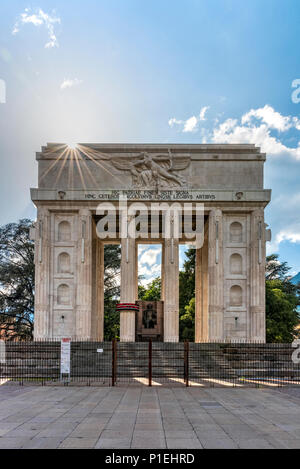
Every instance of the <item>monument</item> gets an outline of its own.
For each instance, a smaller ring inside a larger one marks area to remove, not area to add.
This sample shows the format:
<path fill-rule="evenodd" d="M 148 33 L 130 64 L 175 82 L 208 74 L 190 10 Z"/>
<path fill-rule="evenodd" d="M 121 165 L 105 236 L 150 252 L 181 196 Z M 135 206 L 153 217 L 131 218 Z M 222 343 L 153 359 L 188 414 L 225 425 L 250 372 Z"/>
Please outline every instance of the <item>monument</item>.
<path fill-rule="evenodd" d="M 43 339 L 69 336 L 75 339 L 103 340 L 104 308 L 104 244 L 121 243 L 121 303 L 134 306 L 120 311 L 120 341 L 135 341 L 141 331 L 150 332 L 167 342 L 179 341 L 179 244 L 194 242 L 192 236 L 198 209 L 203 218 L 201 241 L 194 244 L 196 250 L 195 283 L 195 342 L 224 341 L 265 341 L 265 242 L 271 238 L 264 221 L 264 209 L 270 200 L 271 191 L 263 188 L 263 170 L 266 156 L 254 145 L 79 144 L 74 148 L 64 144 L 51 143 L 37 153 L 38 169 L 38 188 L 31 189 L 31 197 L 37 208 L 37 220 L 34 232 L 36 277 L 35 302 L 35 339 Z M 137 248 L 140 243 L 162 244 L 162 288 L 160 307 L 150 305 L 137 314 Z M 178 231 L 177 225 L 185 228 Z"/>

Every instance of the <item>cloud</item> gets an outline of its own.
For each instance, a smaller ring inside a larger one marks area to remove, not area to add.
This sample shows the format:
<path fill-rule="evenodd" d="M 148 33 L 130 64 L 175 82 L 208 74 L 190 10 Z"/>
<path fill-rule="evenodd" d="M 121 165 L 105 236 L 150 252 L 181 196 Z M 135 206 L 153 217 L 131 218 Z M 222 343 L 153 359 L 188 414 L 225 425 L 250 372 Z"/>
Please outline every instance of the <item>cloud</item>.
<path fill-rule="evenodd" d="M 55 33 L 54 26 L 56 24 L 61 24 L 61 19 L 52 15 L 45 13 L 42 9 L 38 9 L 33 12 L 30 8 L 26 8 L 20 16 L 16 22 L 12 31 L 12 34 L 15 35 L 19 32 L 22 26 L 26 24 L 31 24 L 36 27 L 45 26 L 47 30 L 48 34 L 48 41 L 45 45 L 45 49 L 46 48 L 60 47 Z"/>
<path fill-rule="evenodd" d="M 267 243 L 267 253 L 270 254 L 274 252 L 278 252 L 280 243 L 284 242 L 285 241 L 295 244 L 300 242 L 300 222 L 292 223 L 292 225 L 287 228 L 286 227 L 282 229 L 276 234 L 275 239 L 271 243 Z"/>
<path fill-rule="evenodd" d="M 83 81 L 76 78 L 74 79 L 64 79 L 60 86 L 61 89 L 65 89 L 80 85 Z"/>
<path fill-rule="evenodd" d="M 269 105 L 265 105 L 263 108 L 253 109 L 243 115 L 240 120 L 230 118 L 221 123 L 213 129 L 211 139 L 213 143 L 254 143 L 261 147 L 262 151 L 272 155 L 281 155 L 286 154 L 300 160 L 300 141 L 296 148 L 288 147 L 280 141 L 279 137 L 271 134 L 272 129 L 281 133 L 291 129 L 300 130 L 300 122 L 297 117 L 285 116 L 276 111 Z"/>
<path fill-rule="evenodd" d="M 185 123 L 184 124 L 183 132 L 191 132 L 195 131 L 197 127 L 197 123 L 198 121 L 196 117 L 194 116 L 190 117 L 192 118 L 187 119 Z"/>
<path fill-rule="evenodd" d="M 144 264 L 148 264 L 149 267 L 153 268 L 154 265 L 157 264 L 157 259 L 158 257 L 161 253 L 161 248 L 156 248 L 158 249 L 152 248 L 146 249 L 148 250 L 143 251 L 139 258 L 139 263 L 143 266 Z"/>
<path fill-rule="evenodd" d="M 186 120 L 179 120 L 175 118 L 174 117 L 169 119 L 168 123 L 170 127 L 173 127 L 174 125 L 178 125 L 182 126 L 182 132 L 194 132 L 198 130 L 198 124 L 200 121 L 204 121 L 206 120 L 205 115 L 208 109 L 209 109 L 208 105 L 201 108 L 198 118 L 197 116 L 192 116 Z"/>
<path fill-rule="evenodd" d="M 283 116 L 278 112 L 274 110 L 271 106 L 265 105 L 264 107 L 255 110 L 253 109 L 244 115 L 241 120 L 242 124 L 251 123 L 253 117 L 260 120 L 266 124 L 268 128 L 272 128 L 281 131 L 286 131 L 294 125 L 290 116 Z"/>

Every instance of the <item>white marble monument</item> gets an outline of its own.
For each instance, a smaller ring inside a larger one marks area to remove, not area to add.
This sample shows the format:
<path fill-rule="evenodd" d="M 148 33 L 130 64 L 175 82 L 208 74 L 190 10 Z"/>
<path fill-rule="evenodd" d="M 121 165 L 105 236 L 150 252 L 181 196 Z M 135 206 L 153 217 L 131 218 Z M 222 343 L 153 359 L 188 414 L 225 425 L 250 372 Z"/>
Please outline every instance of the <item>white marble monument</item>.
<path fill-rule="evenodd" d="M 105 243 L 120 243 L 122 248 L 121 273 L 121 303 L 134 303 L 137 299 L 137 244 L 144 242 L 162 243 L 162 299 L 164 303 L 164 341 L 179 341 L 179 293 L 179 267 L 178 254 L 179 244 L 187 241 L 186 237 L 177 238 L 173 233 L 167 238 L 159 223 L 142 229 L 138 238 L 129 237 L 128 227 L 134 216 L 123 212 L 114 234 L 108 239 L 99 238 L 96 227 L 102 216 L 98 205 L 104 202 L 120 215 L 120 198 L 126 197 L 129 202 L 142 202 L 145 209 L 156 203 L 204 204 L 204 243 L 196 251 L 196 300 L 195 341 L 265 341 L 265 243 L 271 235 L 264 222 L 264 209 L 270 200 L 271 191 L 263 189 L 263 172 L 265 155 L 254 145 L 78 144 L 75 149 L 63 144 L 49 144 L 37 154 L 39 169 L 38 188 L 31 190 L 31 197 L 38 211 L 35 233 L 36 292 L 35 297 L 35 339 L 70 336 L 76 339 L 103 340 L 103 275 L 104 267 L 103 248 Z M 120 320 L 122 341 L 135 341 L 135 311 L 123 311 Z M 121 236 L 122 226 L 127 234 Z"/>

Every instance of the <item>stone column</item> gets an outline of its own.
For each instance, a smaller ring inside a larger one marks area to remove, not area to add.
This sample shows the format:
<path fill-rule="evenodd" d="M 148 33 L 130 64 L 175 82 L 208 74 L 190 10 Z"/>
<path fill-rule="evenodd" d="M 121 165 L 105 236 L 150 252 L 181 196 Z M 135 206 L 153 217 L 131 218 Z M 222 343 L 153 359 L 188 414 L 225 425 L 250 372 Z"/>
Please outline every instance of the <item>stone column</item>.
<path fill-rule="evenodd" d="M 264 213 L 263 209 L 257 209 L 251 213 L 251 240 L 250 247 L 251 251 L 250 270 L 250 340 L 265 342 L 265 258 L 266 254 L 265 249 L 265 236 Z"/>
<path fill-rule="evenodd" d="M 165 293 L 165 261 L 164 246 L 164 242 L 162 242 L 161 245 L 161 294 L 160 298 L 163 302 L 164 301 Z"/>
<path fill-rule="evenodd" d="M 77 228 L 78 232 L 77 243 L 77 253 L 76 298 L 76 337 L 79 339 L 88 339 L 93 338 L 92 321 L 92 219 L 91 212 L 85 208 L 79 211 Z"/>
<path fill-rule="evenodd" d="M 125 238 L 121 240 L 121 288 L 120 303 L 135 303 L 136 299 L 136 246 L 135 239 L 129 238 Z M 124 342 L 135 342 L 135 311 L 122 311 L 120 314 L 120 340 Z"/>
<path fill-rule="evenodd" d="M 135 254 L 136 266 L 135 275 L 136 287 L 136 291 L 135 296 L 137 301 L 138 299 L 138 245 L 136 242 L 135 249 Z"/>
<path fill-rule="evenodd" d="M 208 268 L 208 238 L 207 225 L 205 228 L 205 234 L 203 246 L 201 249 L 196 249 L 195 272 L 195 342 L 207 342 L 209 338 L 208 321 L 208 299 L 209 295 Z"/>
<path fill-rule="evenodd" d="M 174 239 L 166 239 L 164 245 L 163 253 L 164 257 L 164 298 L 163 296 L 164 304 L 164 342 L 179 342 L 179 249 L 178 240 Z"/>
<path fill-rule="evenodd" d="M 223 328 L 224 318 L 224 296 L 223 292 L 224 288 L 223 253 L 223 220 L 222 211 L 219 209 L 212 209 L 209 214 L 208 250 L 208 261 L 209 283 L 209 339 L 213 341 L 222 341 L 224 338 Z"/>
<path fill-rule="evenodd" d="M 93 294 L 92 323 L 92 334 L 94 339 L 98 341 L 104 341 L 104 243 L 99 239 L 95 237 L 93 248 L 93 283 L 94 289 Z"/>
<path fill-rule="evenodd" d="M 50 293 L 49 289 L 50 283 L 50 266 L 51 244 L 51 217 L 48 209 L 42 208 L 38 208 L 38 214 L 34 232 L 35 246 L 35 282 L 36 286 L 35 293 L 35 304 L 34 327 L 34 339 L 48 339 L 51 335 L 50 299 Z"/>

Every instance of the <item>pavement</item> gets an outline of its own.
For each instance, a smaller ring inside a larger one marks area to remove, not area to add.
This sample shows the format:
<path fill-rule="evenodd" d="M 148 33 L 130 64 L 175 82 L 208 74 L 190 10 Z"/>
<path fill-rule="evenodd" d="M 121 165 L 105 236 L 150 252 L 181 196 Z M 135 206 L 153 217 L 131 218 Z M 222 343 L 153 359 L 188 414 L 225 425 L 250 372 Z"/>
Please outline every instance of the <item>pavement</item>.
<path fill-rule="evenodd" d="M 242 388 L 229 388 L 139 387 L 89 387 L 21 386 L 5 384 L 0 387 L 0 449 L 62 448 L 97 448 L 114 449 L 131 448 L 170 449 L 233 448 L 300 448 L 300 389 L 291 387 L 270 389 Z"/>

